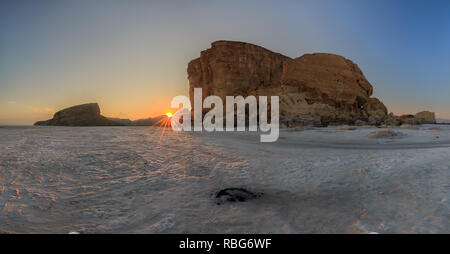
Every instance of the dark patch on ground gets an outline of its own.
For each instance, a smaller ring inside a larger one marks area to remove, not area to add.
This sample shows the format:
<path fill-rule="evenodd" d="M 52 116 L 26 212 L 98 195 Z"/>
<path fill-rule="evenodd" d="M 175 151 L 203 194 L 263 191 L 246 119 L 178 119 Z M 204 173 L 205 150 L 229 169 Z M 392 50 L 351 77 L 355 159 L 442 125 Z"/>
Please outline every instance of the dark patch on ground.
<path fill-rule="evenodd" d="M 264 193 L 254 193 L 243 188 L 227 188 L 221 190 L 217 192 L 215 196 L 217 205 L 219 205 L 228 202 L 244 202 L 253 199 L 261 197 Z"/>

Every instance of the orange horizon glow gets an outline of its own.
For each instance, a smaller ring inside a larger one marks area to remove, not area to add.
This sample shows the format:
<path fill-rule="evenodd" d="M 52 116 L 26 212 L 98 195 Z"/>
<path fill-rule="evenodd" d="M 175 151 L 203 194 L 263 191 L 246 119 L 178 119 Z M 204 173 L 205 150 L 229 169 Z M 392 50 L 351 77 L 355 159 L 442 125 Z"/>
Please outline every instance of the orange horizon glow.
<path fill-rule="evenodd" d="M 0 125 L 31 125 L 38 121 L 51 119 L 55 112 L 73 106 L 86 103 L 98 102 L 103 116 L 108 117 L 134 120 L 163 116 L 169 108 L 174 115 L 177 110 L 170 108 L 172 98 L 179 95 L 189 96 L 188 62 L 201 56 L 201 52 L 211 47 L 211 43 L 220 39 L 248 42 L 281 53 L 287 57 L 295 58 L 305 53 L 321 52 L 341 55 L 358 64 L 368 80 L 373 86 L 374 96 L 380 99 L 390 111 L 397 115 L 409 113 L 413 114 L 425 110 L 436 112 L 436 117 L 450 119 L 450 79 L 449 75 L 450 33 L 442 32 L 448 30 L 448 4 L 417 4 L 405 9 L 403 4 L 392 4 L 388 6 L 382 3 L 362 4 L 319 3 L 312 1 L 302 4 L 281 4 L 273 2 L 261 3 L 256 9 L 254 5 L 220 1 L 206 4 L 202 1 L 194 1 L 186 6 L 176 7 L 167 1 L 135 1 L 131 4 L 102 1 L 70 1 L 70 5 L 51 1 L 29 1 L 25 4 L 15 1 L 0 1 L 1 23 L 0 56 Z M 386 16 L 381 20 L 376 20 L 378 13 L 374 9 L 383 10 Z M 288 42 L 277 39 L 287 35 L 292 35 Z M 270 36 L 265 28 L 270 16 L 270 32 Z M 357 38 L 349 39 L 348 34 L 358 33 Z M 252 11 L 251 22 L 248 15 Z M 361 19 L 362 15 L 370 18 Z M 387 65 L 386 58 L 391 59 Z M 228 11 L 218 11 L 223 8 Z"/>

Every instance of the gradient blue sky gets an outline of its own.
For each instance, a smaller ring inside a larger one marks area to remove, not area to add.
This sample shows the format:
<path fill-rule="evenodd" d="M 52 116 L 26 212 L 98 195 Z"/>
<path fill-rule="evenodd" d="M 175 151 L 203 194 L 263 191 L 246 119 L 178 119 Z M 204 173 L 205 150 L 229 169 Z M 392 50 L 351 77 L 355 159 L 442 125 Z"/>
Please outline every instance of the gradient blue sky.
<path fill-rule="evenodd" d="M 441 117 L 450 119 L 450 1 L 397 1 L 393 0 L 279 1 L 149 1 L 142 0 L 130 1 L 101 0 L 89 1 L 27 1 L 16 0 L 0 2 L 0 124 L 31 124 L 37 120 L 49 119 L 56 110 L 69 106 L 89 102 L 99 102 L 104 115 L 135 119 L 161 114 L 168 110 L 172 96 L 189 93 L 186 70 L 188 61 L 199 56 L 199 52 L 209 47 L 212 41 L 224 39 L 250 42 L 291 57 L 313 52 L 327 52 L 342 55 L 356 62 L 374 87 L 374 95 L 379 97 L 393 113 L 414 113 L 426 109 L 434 111 Z"/>

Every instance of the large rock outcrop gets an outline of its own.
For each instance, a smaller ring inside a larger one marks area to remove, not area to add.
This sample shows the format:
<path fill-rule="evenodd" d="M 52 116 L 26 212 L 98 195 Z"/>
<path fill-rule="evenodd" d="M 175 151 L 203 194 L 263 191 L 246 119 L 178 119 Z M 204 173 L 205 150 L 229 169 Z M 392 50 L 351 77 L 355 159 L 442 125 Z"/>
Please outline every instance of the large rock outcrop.
<path fill-rule="evenodd" d="M 193 88 L 202 88 L 204 96 L 215 95 L 221 97 L 225 103 L 225 96 L 249 95 L 262 96 L 280 96 L 280 123 L 286 126 L 339 124 L 343 123 L 352 124 L 357 120 L 370 121 L 378 124 L 387 113 L 386 107 L 377 98 L 370 98 L 373 88 L 357 65 L 351 61 L 341 56 L 321 53 L 304 55 L 294 59 L 268 50 L 262 47 L 248 43 L 228 41 L 217 41 L 212 43 L 211 48 L 201 52 L 200 57 L 191 61 L 187 69 L 190 86 L 190 97 L 193 102 Z"/>
<path fill-rule="evenodd" d="M 35 125 L 50 126 L 48 125 L 61 126 L 123 126 L 123 124 L 110 120 L 100 114 L 100 109 L 98 103 L 91 103 L 79 105 L 64 109 L 55 113 L 52 119 L 45 121 L 40 121 L 35 123 Z"/>

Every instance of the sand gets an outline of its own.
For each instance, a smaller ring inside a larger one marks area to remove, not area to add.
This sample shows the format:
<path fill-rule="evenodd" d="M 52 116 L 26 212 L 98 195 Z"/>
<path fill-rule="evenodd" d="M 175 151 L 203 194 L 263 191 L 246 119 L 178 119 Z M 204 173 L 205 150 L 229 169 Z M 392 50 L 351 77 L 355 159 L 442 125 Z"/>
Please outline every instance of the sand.
<path fill-rule="evenodd" d="M 355 130 L 341 130 L 337 127 L 323 128 L 309 128 L 297 131 L 282 130 L 277 143 L 259 143 L 259 133 L 177 133 L 152 127 L 9 127 L 0 129 L 0 232 L 9 233 L 296 233 L 450 233 L 449 186 L 450 126 L 441 125 L 441 130 L 428 130 L 434 125 L 424 125 L 418 130 L 394 128 L 402 136 L 394 138 L 370 139 L 366 136 L 378 128 L 359 128 Z M 219 189 L 232 187 L 243 188 L 265 195 L 255 200 L 217 205 L 213 196 Z"/>

